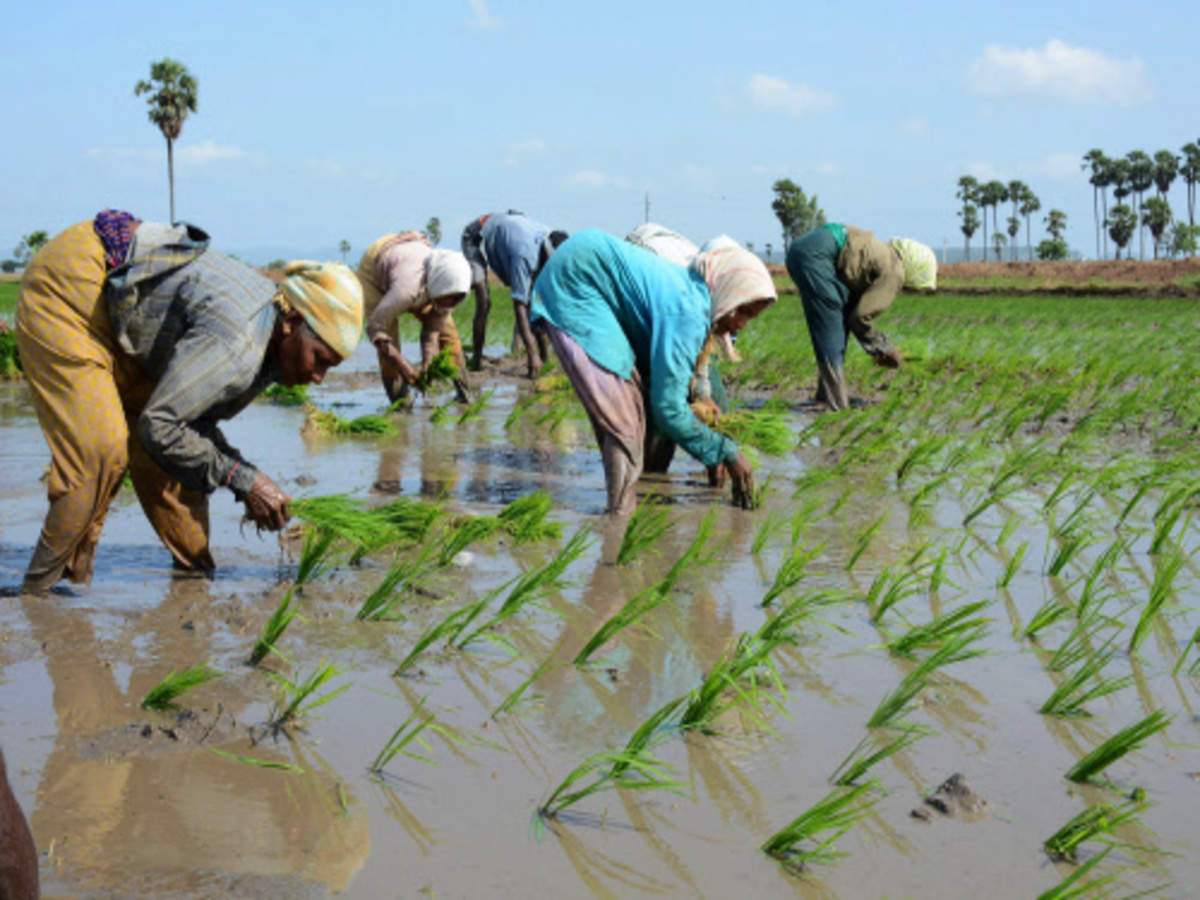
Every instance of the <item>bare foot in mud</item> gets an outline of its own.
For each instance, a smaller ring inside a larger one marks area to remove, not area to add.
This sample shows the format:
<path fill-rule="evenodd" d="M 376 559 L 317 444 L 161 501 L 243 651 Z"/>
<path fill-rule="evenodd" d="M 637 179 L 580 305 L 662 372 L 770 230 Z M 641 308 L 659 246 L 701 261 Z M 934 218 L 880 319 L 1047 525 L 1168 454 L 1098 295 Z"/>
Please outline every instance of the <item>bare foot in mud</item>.
<path fill-rule="evenodd" d="M 924 799 L 924 806 L 913 809 L 910 814 L 914 818 L 928 823 L 937 817 L 935 813 L 969 822 L 977 821 L 983 817 L 987 808 L 987 802 L 970 788 L 964 776 L 956 772 L 943 782 L 936 791 Z"/>

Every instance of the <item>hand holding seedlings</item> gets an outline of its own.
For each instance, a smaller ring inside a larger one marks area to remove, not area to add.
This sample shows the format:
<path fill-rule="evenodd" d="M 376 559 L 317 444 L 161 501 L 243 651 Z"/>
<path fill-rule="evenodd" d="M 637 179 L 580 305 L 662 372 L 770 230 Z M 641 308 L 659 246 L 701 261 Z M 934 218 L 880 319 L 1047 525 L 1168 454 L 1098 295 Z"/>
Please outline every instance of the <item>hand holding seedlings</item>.
<path fill-rule="evenodd" d="M 884 368 L 896 369 L 900 368 L 902 361 L 902 356 L 899 350 L 893 346 L 887 349 L 874 356 L 874 360 L 877 365 Z"/>
<path fill-rule="evenodd" d="M 721 488 L 724 486 L 728 473 L 728 469 L 724 463 L 718 463 L 717 465 L 707 467 L 708 483 L 710 487 Z"/>
<path fill-rule="evenodd" d="M 288 504 L 292 498 L 262 472 L 257 472 L 250 490 L 245 497 L 246 516 L 260 528 L 275 531 L 282 529 L 289 519 Z"/>

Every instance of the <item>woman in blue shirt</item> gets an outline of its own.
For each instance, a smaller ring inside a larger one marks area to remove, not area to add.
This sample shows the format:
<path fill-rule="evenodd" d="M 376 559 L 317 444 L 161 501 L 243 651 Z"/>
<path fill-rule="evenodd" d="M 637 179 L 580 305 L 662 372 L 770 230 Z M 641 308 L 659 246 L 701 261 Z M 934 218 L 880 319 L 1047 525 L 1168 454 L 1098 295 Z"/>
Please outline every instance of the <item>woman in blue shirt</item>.
<path fill-rule="evenodd" d="M 610 513 L 630 514 L 636 503 L 633 487 L 642 470 L 647 436 L 655 434 L 677 444 L 705 465 L 714 486 L 722 483 L 726 472 L 731 476 L 734 503 L 748 509 L 753 502 L 753 477 L 748 463 L 733 441 L 707 427 L 689 407 L 693 376 L 708 351 L 709 337 L 735 333 L 776 299 L 775 288 L 762 261 L 741 247 L 725 247 L 699 254 L 688 269 L 599 231 L 580 231 L 561 245 L 543 268 L 534 287 L 533 317 L 542 321 L 561 364 L 588 413 L 602 453 Z"/>

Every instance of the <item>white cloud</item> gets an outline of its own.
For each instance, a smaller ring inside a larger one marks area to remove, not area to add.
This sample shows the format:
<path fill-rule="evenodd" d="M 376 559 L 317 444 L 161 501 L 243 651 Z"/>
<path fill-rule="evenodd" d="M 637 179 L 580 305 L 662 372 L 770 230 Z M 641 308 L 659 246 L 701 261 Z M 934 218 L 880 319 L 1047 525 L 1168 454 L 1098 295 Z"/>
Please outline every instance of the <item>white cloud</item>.
<path fill-rule="evenodd" d="M 928 131 L 929 125 L 929 121 L 923 117 L 914 117 L 903 122 L 901 127 L 906 133 L 917 135 L 923 135 Z"/>
<path fill-rule="evenodd" d="M 249 156 L 247 152 L 235 146 L 219 145 L 211 140 L 207 140 L 197 145 L 185 145 L 177 147 L 177 154 L 181 162 L 196 165 L 203 165 L 211 162 L 243 159 Z"/>
<path fill-rule="evenodd" d="M 1016 48 L 988 45 L 981 56 L 972 62 L 968 74 L 968 85 L 973 92 L 985 96 L 1007 98 L 1037 98 L 1055 100 L 1063 103 L 1130 106 L 1146 103 L 1155 95 L 1145 64 L 1136 56 L 1123 60 L 1113 59 L 1088 48 L 1072 46 L 1053 38 L 1040 48 Z"/>
<path fill-rule="evenodd" d="M 569 175 L 565 179 L 566 184 L 574 187 L 597 188 L 613 187 L 620 188 L 626 188 L 630 185 L 628 179 L 622 176 L 616 176 L 607 174 L 594 169 L 583 169 Z"/>
<path fill-rule="evenodd" d="M 503 26 L 503 20 L 492 16 L 489 9 L 487 0 L 467 0 L 472 12 L 472 18 L 467 22 L 470 27 L 482 29 L 495 29 Z"/>
<path fill-rule="evenodd" d="M 756 73 L 750 77 L 746 90 L 753 107 L 766 110 L 779 110 L 794 116 L 801 116 L 811 112 L 832 107 L 836 102 L 836 97 L 831 93 L 805 85 L 792 85 L 782 79 L 760 73 Z"/>
<path fill-rule="evenodd" d="M 505 161 L 506 166 L 514 166 L 543 155 L 546 151 L 546 144 L 539 138 L 535 137 L 526 140 L 512 143 L 508 146 Z"/>

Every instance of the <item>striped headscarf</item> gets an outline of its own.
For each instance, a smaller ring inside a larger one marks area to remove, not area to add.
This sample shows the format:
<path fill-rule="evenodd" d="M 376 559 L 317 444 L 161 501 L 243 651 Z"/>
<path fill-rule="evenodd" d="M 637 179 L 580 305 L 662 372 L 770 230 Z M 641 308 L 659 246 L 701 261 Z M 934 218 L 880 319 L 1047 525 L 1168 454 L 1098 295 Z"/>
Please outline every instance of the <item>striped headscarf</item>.
<path fill-rule="evenodd" d="M 891 244 L 900 257 L 904 270 L 904 280 L 905 286 L 913 289 L 936 290 L 937 261 L 935 253 L 929 246 L 915 240 L 904 238 L 893 238 Z"/>
<path fill-rule="evenodd" d="M 340 263 L 323 263 L 307 260 L 288 262 L 276 299 L 285 310 L 295 309 L 300 312 L 311 329 L 344 359 L 351 355 L 359 341 L 363 325 L 363 302 L 362 287 L 351 269 Z"/>
<path fill-rule="evenodd" d="M 461 252 L 443 249 L 433 249 L 426 260 L 426 294 L 430 301 L 450 295 L 460 294 L 464 296 L 470 290 L 472 281 L 471 268 L 466 258 Z"/>
<path fill-rule="evenodd" d="M 711 301 L 710 320 L 715 323 L 718 319 L 742 305 L 758 300 L 777 301 L 777 293 L 770 275 L 761 259 L 749 251 L 739 246 L 722 245 L 714 249 L 698 253 L 691 266 L 702 278 L 709 289 Z"/>
<path fill-rule="evenodd" d="M 142 220 L 125 211 L 106 208 L 95 216 L 93 226 L 104 247 L 106 267 L 111 270 L 125 263 L 135 233 Z"/>

